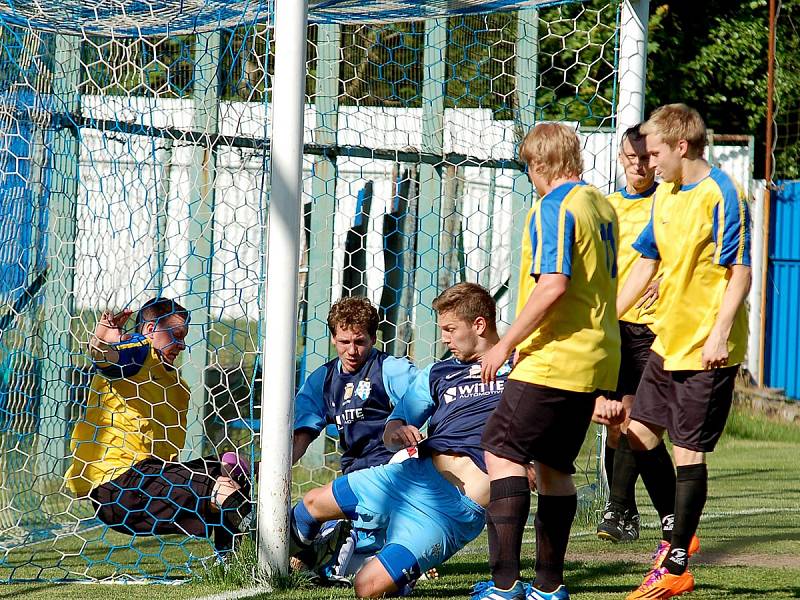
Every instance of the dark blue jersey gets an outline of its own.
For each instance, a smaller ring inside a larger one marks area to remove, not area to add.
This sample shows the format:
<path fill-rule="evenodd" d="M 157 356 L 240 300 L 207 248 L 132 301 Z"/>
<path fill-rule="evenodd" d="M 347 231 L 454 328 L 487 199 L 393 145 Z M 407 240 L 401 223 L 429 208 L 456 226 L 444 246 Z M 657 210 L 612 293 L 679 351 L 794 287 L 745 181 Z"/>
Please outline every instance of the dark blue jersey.
<path fill-rule="evenodd" d="M 341 468 L 344 473 L 387 463 L 393 454 L 382 443 L 384 429 L 387 418 L 414 378 L 416 370 L 407 359 L 400 359 L 374 349 L 363 366 L 354 373 L 343 372 L 338 358 L 330 361 L 312 373 L 302 387 L 295 401 L 295 430 L 305 429 L 318 433 L 328 424 L 334 424 L 338 429 L 340 446 L 342 451 Z"/>
<path fill-rule="evenodd" d="M 484 453 L 481 447 L 481 438 L 485 424 L 499 402 L 508 375 L 511 371 L 511 362 L 504 364 L 498 371 L 496 381 L 488 384 L 481 383 L 479 362 L 464 363 L 453 358 L 448 360 L 436 363 L 419 372 L 412 385 L 389 418 L 401 420 L 408 424 L 420 427 L 428 421 L 427 437 L 420 445 L 421 453 L 431 452 L 454 453 L 469 456 L 480 469 L 486 472 Z"/>

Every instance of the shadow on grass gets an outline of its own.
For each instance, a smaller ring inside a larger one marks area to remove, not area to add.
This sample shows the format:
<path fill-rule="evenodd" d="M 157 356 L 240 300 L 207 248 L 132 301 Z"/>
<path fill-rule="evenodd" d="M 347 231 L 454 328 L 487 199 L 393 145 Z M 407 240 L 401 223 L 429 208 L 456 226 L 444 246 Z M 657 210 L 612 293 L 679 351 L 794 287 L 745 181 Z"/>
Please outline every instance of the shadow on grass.
<path fill-rule="evenodd" d="M 4 592 L 0 589 L 0 598 L 24 597 L 31 594 L 35 594 L 50 589 L 55 589 L 61 587 L 59 584 L 52 583 L 54 584 L 32 584 L 28 586 L 15 586 L 12 591 Z"/>

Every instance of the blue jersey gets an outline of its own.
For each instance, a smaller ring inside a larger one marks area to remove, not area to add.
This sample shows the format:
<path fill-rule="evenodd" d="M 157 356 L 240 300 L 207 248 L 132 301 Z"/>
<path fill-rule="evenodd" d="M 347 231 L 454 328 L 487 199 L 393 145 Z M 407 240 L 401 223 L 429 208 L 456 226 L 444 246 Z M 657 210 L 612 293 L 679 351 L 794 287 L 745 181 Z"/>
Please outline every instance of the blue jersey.
<path fill-rule="evenodd" d="M 306 429 L 318 434 L 327 424 L 334 424 L 338 429 L 340 447 L 342 451 L 341 468 L 344 473 L 387 463 L 393 454 L 384 445 L 382 439 L 386 421 L 393 408 L 406 392 L 416 373 L 414 366 L 406 359 L 396 358 L 374 348 L 363 366 L 354 373 L 343 373 L 339 359 L 332 360 L 316 370 L 309 376 L 296 397 L 294 430 Z"/>
<path fill-rule="evenodd" d="M 402 420 L 407 424 L 419 427 L 428 422 L 427 438 L 419 445 L 421 454 L 432 452 L 453 453 L 469 456 L 482 471 L 487 472 L 481 441 L 484 426 L 500 400 L 507 377 L 511 370 L 511 363 L 507 362 L 498 371 L 496 381 L 488 384 L 481 383 L 481 367 L 479 362 L 464 363 L 454 358 L 431 365 L 419 373 L 401 402 L 396 406 L 389 419 Z"/>

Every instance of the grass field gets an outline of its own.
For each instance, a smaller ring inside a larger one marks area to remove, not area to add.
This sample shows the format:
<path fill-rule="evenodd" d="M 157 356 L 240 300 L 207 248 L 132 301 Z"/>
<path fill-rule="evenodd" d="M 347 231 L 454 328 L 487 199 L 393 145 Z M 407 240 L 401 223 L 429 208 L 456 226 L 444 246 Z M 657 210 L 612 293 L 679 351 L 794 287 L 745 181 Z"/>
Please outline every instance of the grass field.
<path fill-rule="evenodd" d="M 800 426 L 777 424 L 737 412 L 731 417 L 727 434 L 710 460 L 711 479 L 708 504 L 699 530 L 703 550 L 693 559 L 691 568 L 698 582 L 698 589 L 688 597 L 695 599 L 740 598 L 800 598 Z M 576 521 L 568 553 L 567 580 L 572 595 L 589 600 L 620 598 L 639 583 L 658 537 L 656 528 L 657 520 L 641 487 L 638 496 L 644 524 L 641 541 L 631 544 L 614 546 L 595 539 L 591 526 Z M 194 598 L 248 586 L 247 564 L 253 561 L 246 559 L 226 576 L 213 569 L 195 568 L 195 581 L 176 586 L 152 585 L 13 584 L 0 587 L 0 598 L 105 598 L 125 600 L 143 597 L 176 599 Z M 485 534 L 439 569 L 441 578 L 421 583 L 414 596 L 421 598 L 466 598 L 473 582 L 487 578 L 487 546 Z M 260 597 L 281 600 L 315 600 L 353 597 L 350 590 L 311 588 L 301 583 Z M 173 559 L 207 551 L 198 542 L 164 548 Z M 525 577 L 532 578 L 533 533 L 531 528 L 524 539 Z M 141 561 L 158 563 L 158 544 L 139 554 Z"/>

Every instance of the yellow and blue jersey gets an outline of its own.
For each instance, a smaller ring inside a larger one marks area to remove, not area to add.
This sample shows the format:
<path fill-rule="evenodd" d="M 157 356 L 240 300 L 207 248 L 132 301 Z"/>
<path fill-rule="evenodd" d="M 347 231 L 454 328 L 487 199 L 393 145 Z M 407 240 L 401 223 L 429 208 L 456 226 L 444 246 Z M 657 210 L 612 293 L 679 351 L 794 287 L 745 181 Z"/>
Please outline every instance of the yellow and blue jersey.
<path fill-rule="evenodd" d="M 634 249 L 633 245 L 650 220 L 653 198 L 657 185 L 653 184 L 652 188 L 641 194 L 630 194 L 623 188 L 611 194 L 607 198 L 617 214 L 619 227 L 619 238 L 617 259 L 618 289 L 622 288 L 640 254 Z M 620 317 L 620 321 L 644 325 L 652 325 L 656 308 L 655 304 L 646 308 L 631 307 L 625 314 Z"/>
<path fill-rule="evenodd" d="M 558 187 L 536 202 L 528 214 L 523 242 L 517 313 L 523 309 L 535 287 L 537 278 L 544 274 L 564 274 L 570 279 L 566 292 L 529 337 L 516 347 L 521 357 L 509 377 L 516 380 L 576 392 L 590 392 L 600 389 L 615 390 L 620 360 L 620 336 L 616 311 L 618 222 L 614 209 L 600 191 L 584 182 L 569 182 Z"/>
<path fill-rule="evenodd" d="M 702 349 L 718 316 L 730 276 L 730 267 L 734 265 L 750 265 L 750 223 L 748 207 L 743 195 L 729 176 L 717 168 L 712 168 L 710 174 L 698 183 L 680 186 L 663 182 L 657 189 L 649 223 L 633 246 L 643 256 L 661 261 L 662 277 L 659 302 L 653 327 L 656 337 L 652 349 L 664 359 L 664 368 L 669 371 L 686 370 L 702 370 Z M 748 328 L 746 307 L 742 304 L 737 311 L 728 340 L 729 366 L 742 363 L 746 351 Z"/>
<path fill-rule="evenodd" d="M 137 463 L 148 458 L 157 457 L 166 461 L 177 460 L 186 438 L 186 421 L 190 392 L 177 370 L 165 364 L 152 347 L 150 340 L 144 336 L 138 334 L 111 347 L 119 353 L 118 363 L 95 362 L 96 372 L 92 377 L 84 416 L 75 425 L 71 439 L 72 461 L 66 475 L 67 486 L 79 496 L 85 496 L 94 488 L 121 475 Z"/>

